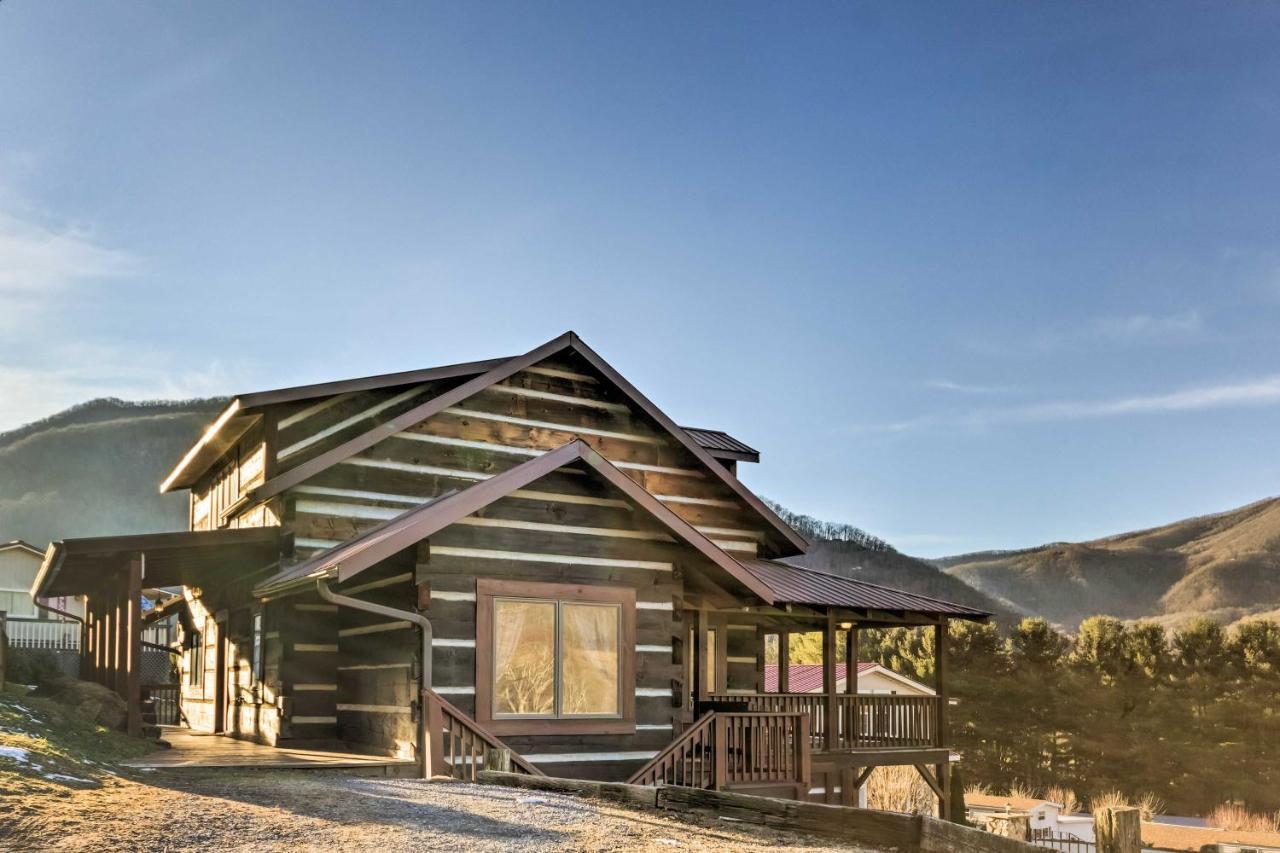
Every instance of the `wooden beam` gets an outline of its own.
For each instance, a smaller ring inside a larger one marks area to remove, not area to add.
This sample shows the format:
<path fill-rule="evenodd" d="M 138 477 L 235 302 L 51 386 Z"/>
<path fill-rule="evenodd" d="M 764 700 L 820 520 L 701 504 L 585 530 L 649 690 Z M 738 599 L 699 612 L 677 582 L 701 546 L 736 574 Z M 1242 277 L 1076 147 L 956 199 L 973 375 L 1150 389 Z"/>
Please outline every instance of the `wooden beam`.
<path fill-rule="evenodd" d="M 856 695 L 858 691 L 858 663 L 860 659 L 858 636 L 859 625 L 855 621 L 850 627 L 846 635 L 846 694 L 851 695 Z"/>
<path fill-rule="evenodd" d="M 940 805 L 944 800 L 944 793 L 941 787 L 935 779 L 933 773 L 931 773 L 925 765 L 920 764 L 913 765 L 920 775 L 939 799 Z"/>
<path fill-rule="evenodd" d="M 697 701 L 705 701 L 711 689 L 707 680 L 706 664 L 707 654 L 708 612 L 704 609 L 694 610 L 693 630 L 694 646 L 691 650 L 693 663 L 694 695 Z"/>
<path fill-rule="evenodd" d="M 948 637 L 947 624 L 945 620 L 934 628 L 935 656 L 935 689 L 938 699 L 938 708 L 936 746 L 947 746 L 949 734 L 947 724 L 948 700 L 947 683 L 947 651 Z"/>
<path fill-rule="evenodd" d="M 833 615 L 829 614 L 823 632 L 823 685 L 825 696 L 825 717 L 826 721 L 825 742 L 827 750 L 836 750 L 839 745 L 839 730 L 838 719 L 839 709 L 837 691 L 837 669 L 836 664 L 837 651 L 836 636 L 837 624 Z"/>
<path fill-rule="evenodd" d="M 141 605 L 142 585 L 145 568 L 145 554 L 141 553 L 130 562 L 127 577 L 125 610 L 126 614 L 125 631 L 127 646 L 125 666 L 125 700 L 127 704 L 127 731 L 130 736 L 140 736 L 142 729 L 141 712 L 142 622 Z"/>

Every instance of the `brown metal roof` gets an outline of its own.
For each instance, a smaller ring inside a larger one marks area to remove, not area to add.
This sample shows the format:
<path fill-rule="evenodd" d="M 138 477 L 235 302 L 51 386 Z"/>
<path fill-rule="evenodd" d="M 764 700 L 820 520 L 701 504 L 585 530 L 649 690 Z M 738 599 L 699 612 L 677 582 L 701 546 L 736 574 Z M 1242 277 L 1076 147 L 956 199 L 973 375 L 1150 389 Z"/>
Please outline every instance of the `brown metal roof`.
<path fill-rule="evenodd" d="M 702 447 L 715 457 L 743 461 L 759 462 L 760 452 L 723 431 L 689 427 L 681 427 L 687 433 Z"/>
<path fill-rule="evenodd" d="M 262 597 L 280 595 L 320 578 L 331 577 L 336 573 L 338 580 L 343 581 L 429 536 L 435 532 L 562 467 L 579 461 L 590 467 L 679 538 L 696 549 L 726 573 L 729 579 L 769 603 L 773 603 L 767 588 L 739 563 L 673 512 L 583 441 L 575 439 L 556 449 L 460 491 L 452 492 L 409 510 L 339 545 L 267 579 L 254 588 L 254 594 Z"/>
<path fill-rule="evenodd" d="M 978 609 L 937 599 L 809 569 L 792 566 L 778 561 L 757 559 L 738 559 L 739 563 L 756 578 L 769 588 L 775 601 L 803 605 L 887 611 L 902 611 L 933 616 L 942 616 L 980 621 L 992 615 Z"/>
<path fill-rule="evenodd" d="M 68 539 L 51 543 L 31 589 L 33 596 L 80 595 L 112 579 L 113 573 L 127 566 L 130 560 L 144 554 L 146 559 L 144 583 L 152 587 L 199 585 L 201 572 L 233 565 L 243 566 L 247 572 L 267 566 L 278 558 L 280 528 L 263 527 Z"/>

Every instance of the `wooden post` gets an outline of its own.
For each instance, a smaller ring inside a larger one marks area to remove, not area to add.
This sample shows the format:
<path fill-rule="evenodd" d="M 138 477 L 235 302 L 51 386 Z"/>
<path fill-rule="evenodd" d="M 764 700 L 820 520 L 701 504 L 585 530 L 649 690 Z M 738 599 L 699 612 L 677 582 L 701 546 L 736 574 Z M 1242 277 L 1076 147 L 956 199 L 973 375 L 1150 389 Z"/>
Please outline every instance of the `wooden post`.
<path fill-rule="evenodd" d="M 768 635 L 762 626 L 757 626 L 757 648 L 756 661 L 755 692 L 759 694 L 765 693 L 765 674 L 767 641 Z"/>
<path fill-rule="evenodd" d="M 1104 807 L 1094 811 L 1094 828 L 1097 853 L 1139 853 L 1142 847 L 1139 809 L 1132 807 Z"/>
<path fill-rule="evenodd" d="M 836 632 L 837 624 L 833 614 L 828 613 L 823 633 L 823 683 L 825 698 L 825 748 L 829 751 L 835 751 L 839 745 L 838 700 L 836 680 Z"/>
<path fill-rule="evenodd" d="M 8 648 L 7 623 L 7 615 L 6 611 L 0 610 L 0 688 L 5 684 L 7 660 Z"/>
<path fill-rule="evenodd" d="M 484 770 L 504 772 L 512 772 L 512 753 L 510 749 L 500 748 L 488 748 L 485 753 Z"/>
<path fill-rule="evenodd" d="M 727 783 L 727 747 L 726 720 L 721 714 L 715 714 L 713 718 L 713 729 L 714 745 L 713 790 L 724 790 Z"/>
<path fill-rule="evenodd" d="M 426 738 L 419 759 L 421 763 L 420 773 L 424 779 L 437 775 L 451 775 L 443 760 L 443 745 L 444 731 L 443 708 L 435 698 L 434 693 L 428 690 L 423 692 L 421 703 L 422 707 L 422 715 L 425 719 L 425 724 L 422 728 Z"/>
<path fill-rule="evenodd" d="M 728 689 L 728 653 L 728 622 L 726 616 L 720 616 L 715 619 L 714 624 L 716 641 L 714 649 L 715 653 L 714 682 L 710 685 L 713 693 L 718 694 L 725 694 Z"/>
<path fill-rule="evenodd" d="M 140 736 L 142 728 L 141 709 L 141 641 L 142 627 L 141 600 L 142 582 L 145 569 L 145 554 L 141 554 L 130 562 L 126 587 L 125 618 L 125 638 L 127 643 L 125 661 L 125 700 L 127 704 L 127 729 L 130 736 Z"/>
<path fill-rule="evenodd" d="M 857 623 L 851 623 L 850 627 L 846 634 L 846 694 L 851 695 L 857 695 L 857 689 L 859 652 L 858 635 L 858 627 Z"/>
<path fill-rule="evenodd" d="M 789 674 L 789 643 L 790 631 L 784 630 L 779 632 L 778 678 L 778 693 L 790 693 Z"/>
<path fill-rule="evenodd" d="M 946 682 L 948 632 L 946 619 L 942 618 L 935 628 L 934 636 L 935 646 L 935 664 L 937 707 L 935 746 L 948 746 L 947 720 L 948 698 Z M 939 817 L 944 820 L 951 820 L 950 773 L 949 761 L 935 765 L 935 773 L 941 792 L 939 798 Z"/>

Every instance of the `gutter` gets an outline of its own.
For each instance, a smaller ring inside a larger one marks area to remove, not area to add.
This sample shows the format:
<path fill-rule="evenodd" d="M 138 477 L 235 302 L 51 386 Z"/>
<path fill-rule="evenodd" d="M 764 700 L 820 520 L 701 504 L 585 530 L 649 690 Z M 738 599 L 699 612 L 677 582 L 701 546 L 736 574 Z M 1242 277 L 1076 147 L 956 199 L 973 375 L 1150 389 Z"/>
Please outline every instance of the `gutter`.
<path fill-rule="evenodd" d="M 430 746 L 427 720 L 426 695 L 432 684 L 432 625 L 428 619 L 415 611 L 402 610 L 366 601 L 334 592 L 329 589 L 326 579 L 316 579 L 316 590 L 322 599 L 330 603 L 394 619 L 408 621 L 418 626 L 421 632 L 422 646 L 417 706 L 418 716 L 418 759 L 420 778 L 430 778 Z"/>

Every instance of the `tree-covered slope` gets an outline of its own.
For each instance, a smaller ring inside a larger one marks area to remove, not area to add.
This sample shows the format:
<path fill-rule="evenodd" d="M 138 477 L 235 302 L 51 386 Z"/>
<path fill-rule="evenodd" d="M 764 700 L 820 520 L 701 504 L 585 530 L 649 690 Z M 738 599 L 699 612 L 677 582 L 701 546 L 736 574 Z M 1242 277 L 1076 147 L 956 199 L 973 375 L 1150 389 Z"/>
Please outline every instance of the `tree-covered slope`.
<path fill-rule="evenodd" d="M 1206 615 L 1225 623 L 1280 608 L 1280 499 L 1267 499 L 1230 511 L 1082 543 L 1058 543 L 1016 552 L 974 554 L 934 561 L 950 575 L 1025 612 L 1040 615 L 1070 629 L 1089 616 L 1101 613 L 1127 619 L 1152 618 L 1176 625 L 1195 615 Z"/>
<path fill-rule="evenodd" d="M 182 530 L 186 525 L 186 494 L 159 495 L 157 485 L 211 421 L 223 400 L 202 400 L 167 403 L 128 403 L 117 400 L 95 400 L 18 430 L 0 434 L 0 541 L 23 539 L 41 547 L 52 540 L 70 537 Z"/>

